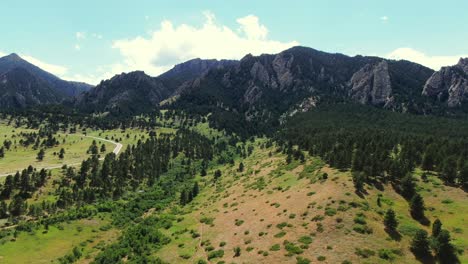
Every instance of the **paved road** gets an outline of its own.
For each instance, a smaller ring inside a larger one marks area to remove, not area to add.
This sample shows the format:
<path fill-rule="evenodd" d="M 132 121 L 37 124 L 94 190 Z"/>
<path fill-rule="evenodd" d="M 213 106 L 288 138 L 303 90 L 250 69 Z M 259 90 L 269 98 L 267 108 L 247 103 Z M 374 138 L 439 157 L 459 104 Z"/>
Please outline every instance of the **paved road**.
<path fill-rule="evenodd" d="M 98 137 L 82 135 L 80 134 L 69 134 L 67 135 L 80 136 L 90 138 L 110 143 L 115 145 L 113 152 L 117 155 L 119 154 L 123 146 L 122 144 L 114 141 Z M 65 165 L 70 166 L 74 166 L 81 165 L 81 161 L 77 163 L 63 164 L 54 166 L 44 167 L 34 167 L 37 169 L 48 169 L 46 170 L 61 168 Z M 17 172 L 15 171 L 16 172 L 12 172 L 4 174 L 0 174 L 0 177 L 5 177 L 9 175 L 13 175 Z M 104 157 L 101 157 L 100 160 L 104 160 Z"/>

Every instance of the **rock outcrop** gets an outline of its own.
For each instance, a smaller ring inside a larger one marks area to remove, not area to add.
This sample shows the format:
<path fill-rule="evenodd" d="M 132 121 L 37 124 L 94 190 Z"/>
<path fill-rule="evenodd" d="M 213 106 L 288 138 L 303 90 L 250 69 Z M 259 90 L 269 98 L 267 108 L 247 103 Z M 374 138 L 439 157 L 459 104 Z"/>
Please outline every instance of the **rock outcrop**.
<path fill-rule="evenodd" d="M 438 101 L 446 103 L 450 107 L 457 107 L 468 101 L 468 58 L 460 58 L 459 62 L 453 66 L 443 67 L 429 78 L 424 86 L 423 95 L 430 97 L 436 98 Z"/>
<path fill-rule="evenodd" d="M 350 92 L 349 90 L 350 97 L 362 104 L 369 104 L 377 106 L 384 106 L 390 102 L 391 102 L 392 88 L 389 72 L 389 67 L 387 61 L 383 60 L 377 64 L 367 64 L 353 75 L 349 83 L 350 87 Z"/>

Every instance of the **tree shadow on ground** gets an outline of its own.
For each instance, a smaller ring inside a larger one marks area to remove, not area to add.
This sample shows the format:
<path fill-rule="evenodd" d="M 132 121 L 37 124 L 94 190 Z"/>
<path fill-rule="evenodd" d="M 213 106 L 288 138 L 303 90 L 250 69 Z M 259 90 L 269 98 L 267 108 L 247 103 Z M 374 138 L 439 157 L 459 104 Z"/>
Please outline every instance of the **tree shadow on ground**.
<path fill-rule="evenodd" d="M 392 240 L 399 241 L 401 241 L 402 235 L 396 230 L 391 230 L 387 228 L 385 228 L 386 233 L 390 236 Z"/>

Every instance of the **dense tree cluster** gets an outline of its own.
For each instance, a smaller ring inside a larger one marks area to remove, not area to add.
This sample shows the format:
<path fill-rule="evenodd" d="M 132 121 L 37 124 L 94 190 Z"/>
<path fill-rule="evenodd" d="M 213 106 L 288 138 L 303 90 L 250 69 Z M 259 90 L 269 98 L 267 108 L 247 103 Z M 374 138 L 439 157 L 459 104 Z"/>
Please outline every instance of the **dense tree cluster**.
<path fill-rule="evenodd" d="M 425 170 L 437 172 L 441 178 L 448 184 L 467 185 L 468 159 L 468 122 L 460 120 L 430 117 L 415 116 L 389 112 L 361 106 L 344 105 L 331 108 L 324 107 L 296 117 L 289 121 L 281 134 L 279 142 L 285 145 L 297 145 L 303 150 L 307 151 L 312 155 L 319 156 L 332 166 L 339 169 L 349 169 L 353 171 L 360 172 L 365 181 L 369 182 L 379 180 L 399 182 L 418 166 Z M 403 195 L 408 199 L 413 198 Z"/>

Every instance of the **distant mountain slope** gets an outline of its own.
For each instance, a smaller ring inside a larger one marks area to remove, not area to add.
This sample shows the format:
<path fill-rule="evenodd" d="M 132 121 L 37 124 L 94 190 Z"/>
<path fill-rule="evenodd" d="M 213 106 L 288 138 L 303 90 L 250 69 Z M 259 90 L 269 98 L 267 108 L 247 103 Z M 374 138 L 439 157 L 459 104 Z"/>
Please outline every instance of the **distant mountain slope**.
<path fill-rule="evenodd" d="M 158 106 L 159 102 L 165 99 L 173 92 L 165 86 L 161 81 L 156 78 L 150 77 L 140 70 L 135 72 L 123 73 L 108 80 L 102 81 L 99 85 L 87 92 L 79 96 L 75 104 L 81 110 L 87 112 L 100 112 L 109 111 L 116 114 L 130 114 L 150 111 Z"/>
<path fill-rule="evenodd" d="M 28 71 L 22 68 L 15 68 L 0 75 L 0 108 L 5 109 L 11 109 L 24 108 L 30 106 L 34 106 L 42 104 L 51 104 L 60 102 L 64 95 L 54 89 L 43 80 L 35 76 Z"/>
<path fill-rule="evenodd" d="M 185 82 L 199 77 L 207 73 L 210 69 L 215 69 L 237 65 L 239 62 L 235 60 L 214 60 L 216 59 L 206 60 L 197 58 L 176 65 L 170 70 L 162 74 L 158 77 L 169 86 L 180 86 Z"/>
<path fill-rule="evenodd" d="M 185 87 L 185 82 L 192 80 L 201 76 L 211 69 L 231 66 L 236 64 L 236 61 L 222 60 L 210 60 L 194 59 L 175 66 L 174 68 L 157 77 L 153 77 L 146 75 L 143 71 L 138 71 L 117 75 L 109 80 L 102 81 L 99 85 L 78 97 L 74 104 L 83 111 L 96 112 L 110 111 L 115 114 L 131 114 L 151 111 L 158 107 L 160 102 L 175 95 Z"/>
<path fill-rule="evenodd" d="M 6 101 L 12 101 L 22 97 L 31 98 L 30 95 L 41 93 L 41 96 L 34 96 L 37 100 L 32 100 L 21 101 L 23 102 L 17 105 L 22 107 L 31 106 L 30 103 L 35 102 L 31 105 L 57 103 L 68 97 L 76 96 L 82 92 L 88 90 L 93 86 L 83 83 L 66 81 L 59 78 L 52 74 L 45 71 L 21 58 L 17 54 L 13 54 L 0 58 L 0 75 L 5 76 L 10 76 L 10 80 L 8 83 L 9 94 L 1 93 L 0 96 Z M 33 84 L 35 90 L 28 91 L 28 86 L 25 86 L 26 83 Z M 19 73 L 20 72 L 24 79 L 18 79 Z M 47 94 L 52 97 L 47 98 Z M 4 86 L 2 90 L 7 89 Z M 11 77 L 12 73 L 15 77 Z M 19 68 L 21 71 L 17 71 Z M 16 81 L 21 81 L 17 83 Z"/>
<path fill-rule="evenodd" d="M 236 65 L 219 69 L 213 69 L 201 77 L 195 80 L 183 91 L 179 100 L 175 103 L 177 107 L 187 108 L 191 112 L 230 112 L 218 120 L 225 119 L 227 115 L 250 121 L 258 121 L 262 123 L 275 123 L 281 115 L 293 114 L 298 111 L 305 111 L 321 103 L 354 102 L 402 112 L 423 112 L 428 111 L 425 107 L 426 98 L 422 94 L 424 84 L 434 71 L 421 65 L 406 61 L 396 61 L 373 57 L 356 56 L 352 57 L 341 54 L 332 54 L 304 47 L 294 47 L 278 54 L 257 56 L 247 55 Z"/>

